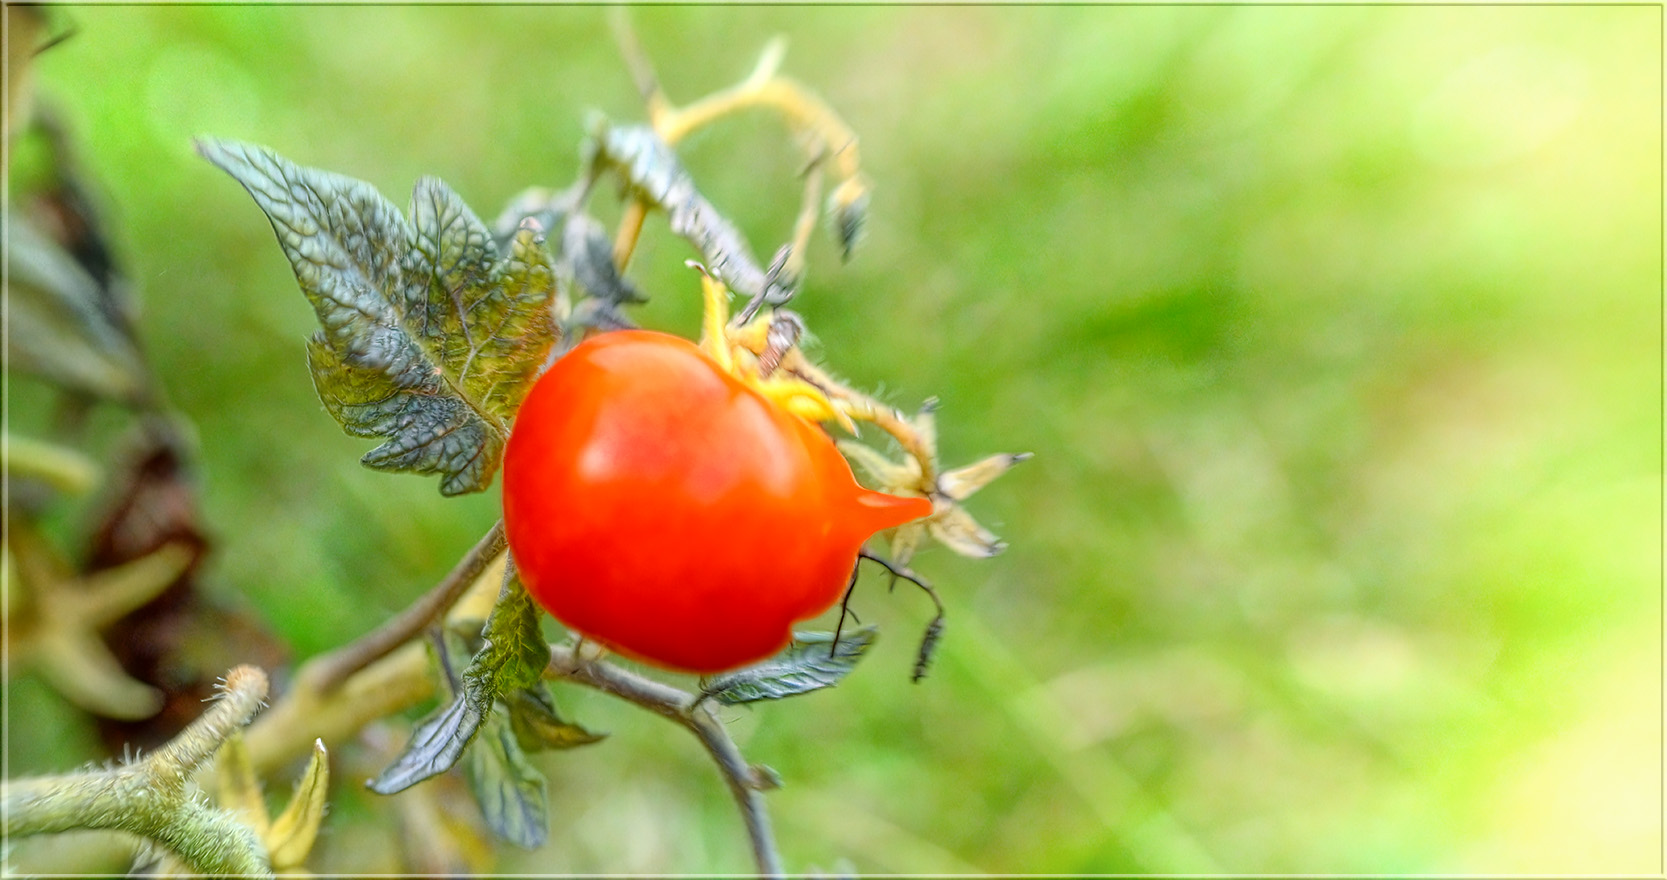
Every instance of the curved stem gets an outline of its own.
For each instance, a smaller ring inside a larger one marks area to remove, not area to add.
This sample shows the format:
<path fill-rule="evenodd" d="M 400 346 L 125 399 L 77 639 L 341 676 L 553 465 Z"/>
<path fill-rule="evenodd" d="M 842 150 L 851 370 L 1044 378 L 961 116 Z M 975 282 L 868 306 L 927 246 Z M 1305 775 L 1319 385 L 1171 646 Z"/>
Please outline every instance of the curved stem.
<path fill-rule="evenodd" d="M 822 99 L 796 81 L 772 73 L 762 78 L 755 75 L 737 86 L 718 92 L 679 108 L 669 108 L 653 125 L 667 145 L 674 145 L 694 131 L 744 109 L 762 107 L 773 109 L 794 127 L 812 136 L 811 155 L 826 151 L 841 178 L 853 178 L 859 173 L 860 161 L 855 133 Z"/>
<path fill-rule="evenodd" d="M 190 773 L 205 762 L 231 734 L 249 722 L 262 703 L 269 686 L 265 674 L 253 666 L 239 666 L 227 674 L 223 696 L 170 742 L 141 761 L 110 769 L 10 781 L 0 784 L 5 838 L 82 829 L 122 830 L 160 842 L 198 873 L 270 876 L 265 849 L 253 831 L 230 814 L 198 801 L 186 786 Z"/>
<path fill-rule="evenodd" d="M 438 619 L 459 600 L 479 576 L 505 549 L 504 525 L 500 518 L 441 582 L 403 611 L 364 636 L 319 659 L 316 684 L 320 692 L 327 693 L 342 685 L 350 676 L 391 653 L 400 646 L 410 641 Z"/>
<path fill-rule="evenodd" d="M 245 743 L 256 774 L 269 775 L 289 761 L 307 753 L 316 738 L 332 743 L 353 736 L 372 721 L 407 710 L 432 696 L 435 687 L 425 646 L 413 637 L 425 627 L 447 615 L 484 617 L 497 596 L 501 579 L 494 569 L 508 558 L 502 552 L 502 530 L 500 522 L 462 559 L 444 581 L 395 618 L 354 643 L 302 663 L 286 692 L 245 733 Z M 403 642 L 392 642 L 396 634 L 411 633 Z M 343 675 L 348 665 L 360 667 Z"/>
<path fill-rule="evenodd" d="M 770 822 L 760 787 L 759 776 L 747 762 L 716 715 L 711 703 L 703 703 L 690 711 L 687 725 L 696 735 L 716 763 L 737 803 L 747 830 L 759 876 L 781 877 L 783 873 Z"/>
<path fill-rule="evenodd" d="M 551 648 L 551 661 L 545 676 L 572 681 L 615 696 L 674 721 L 694 734 L 713 759 L 735 798 L 748 832 L 757 871 L 761 876 L 780 877 L 783 873 L 762 794 L 763 789 L 771 787 L 745 759 L 709 704 L 700 703 L 695 695 L 647 678 L 606 662 L 582 659 L 572 646 L 558 645 Z"/>
<path fill-rule="evenodd" d="M 289 691 L 245 733 L 245 742 L 255 773 L 265 775 L 303 752 L 319 737 L 332 742 L 354 735 L 367 724 L 420 703 L 434 690 L 423 645 L 393 636 L 405 632 L 416 633 L 452 605 L 469 606 L 475 598 L 463 599 L 471 584 L 487 603 L 496 593 L 496 579 L 483 576 L 501 554 L 502 526 L 500 521 L 438 587 L 393 620 L 356 642 L 302 665 Z M 717 765 L 741 812 L 759 875 L 782 877 L 781 863 L 761 793 L 774 783 L 748 763 L 710 706 L 699 703 L 695 695 L 602 661 L 583 659 L 573 645 L 552 646 L 546 677 L 565 679 L 605 692 L 672 720 L 695 735 Z"/>
<path fill-rule="evenodd" d="M 839 405 L 840 409 L 853 420 L 870 422 L 894 438 L 908 455 L 916 461 L 920 469 L 920 488 L 929 495 L 935 490 L 937 477 L 936 457 L 930 440 L 900 411 L 835 379 L 831 374 L 812 363 L 796 348 L 783 358 L 780 369 L 815 386 Z"/>
<path fill-rule="evenodd" d="M 650 128 L 667 148 L 673 148 L 691 133 L 741 111 L 758 107 L 774 111 L 803 141 L 809 160 L 818 168 L 825 160 L 840 180 L 830 208 L 847 209 L 865 200 L 869 186 L 861 171 L 856 133 L 826 102 L 802 84 L 779 73 L 787 44 L 779 38 L 769 41 L 749 77 L 739 83 L 679 107 L 672 104 L 660 84 L 654 68 L 623 11 L 617 10 L 609 17 L 614 36 L 646 108 Z M 792 288 L 802 276 L 805 244 L 814 225 L 821 181 L 817 174 L 806 211 L 801 212 L 789 254 L 788 277 L 795 279 Z M 641 199 L 629 200 L 616 237 L 615 261 L 622 270 L 631 257 L 647 206 Z M 843 245 L 849 256 L 850 240 Z M 749 297 L 759 293 L 747 290 Z"/>

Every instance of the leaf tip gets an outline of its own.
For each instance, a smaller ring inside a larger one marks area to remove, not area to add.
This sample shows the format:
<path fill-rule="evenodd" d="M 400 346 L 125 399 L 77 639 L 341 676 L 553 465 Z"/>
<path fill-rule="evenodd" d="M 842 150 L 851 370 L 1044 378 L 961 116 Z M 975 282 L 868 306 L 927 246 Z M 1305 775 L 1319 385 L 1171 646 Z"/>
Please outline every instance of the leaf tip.
<path fill-rule="evenodd" d="M 228 164 L 232 159 L 230 154 L 233 147 L 238 146 L 238 142 L 207 135 L 197 135 L 191 139 L 193 150 L 200 157 L 223 169 L 228 169 Z"/>

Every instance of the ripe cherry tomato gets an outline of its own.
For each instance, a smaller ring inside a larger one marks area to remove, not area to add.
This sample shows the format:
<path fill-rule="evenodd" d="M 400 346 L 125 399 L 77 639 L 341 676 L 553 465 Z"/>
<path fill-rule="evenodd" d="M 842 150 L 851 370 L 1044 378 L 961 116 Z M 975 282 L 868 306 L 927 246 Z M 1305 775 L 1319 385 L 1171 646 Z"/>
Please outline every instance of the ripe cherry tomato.
<path fill-rule="evenodd" d="M 822 613 L 842 597 L 862 543 L 876 532 L 932 513 L 928 499 L 890 496 L 858 487 L 846 462 L 824 430 L 788 412 L 729 374 L 691 342 L 662 333 L 633 330 L 609 333 L 584 342 L 554 364 L 528 394 L 517 416 L 506 450 L 503 491 L 506 534 L 523 583 L 537 602 L 570 628 L 627 655 L 674 670 L 711 674 L 765 659 L 787 647 L 793 623 Z"/>

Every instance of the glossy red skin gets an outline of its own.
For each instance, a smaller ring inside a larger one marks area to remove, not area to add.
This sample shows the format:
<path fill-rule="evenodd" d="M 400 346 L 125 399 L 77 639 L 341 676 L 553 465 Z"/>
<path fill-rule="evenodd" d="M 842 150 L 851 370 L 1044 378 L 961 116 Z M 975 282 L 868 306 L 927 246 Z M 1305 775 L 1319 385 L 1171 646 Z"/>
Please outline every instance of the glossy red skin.
<path fill-rule="evenodd" d="M 722 370 L 693 343 L 667 334 L 634 330 L 608 333 L 579 344 L 539 379 L 519 410 L 506 450 L 503 496 L 506 534 L 523 582 L 535 600 L 571 629 L 626 655 L 674 670 L 701 673 L 724 671 L 769 658 L 788 646 L 793 623 L 818 615 L 840 600 L 863 542 L 875 532 L 930 514 L 930 501 L 882 494 L 858 487 L 846 462 L 824 430 L 785 411 Z"/>

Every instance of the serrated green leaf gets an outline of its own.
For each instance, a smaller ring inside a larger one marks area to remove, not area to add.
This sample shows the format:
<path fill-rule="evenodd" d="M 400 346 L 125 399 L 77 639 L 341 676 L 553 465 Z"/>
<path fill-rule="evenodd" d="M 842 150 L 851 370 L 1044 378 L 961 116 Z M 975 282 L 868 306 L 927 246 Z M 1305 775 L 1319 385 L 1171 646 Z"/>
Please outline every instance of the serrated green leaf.
<path fill-rule="evenodd" d="M 841 634 L 838 644 L 833 646 L 833 633 L 796 633 L 794 640 L 784 652 L 761 664 L 711 678 L 704 689 L 704 695 L 730 705 L 788 697 L 836 685 L 849 673 L 877 639 L 877 627 L 865 626 Z"/>
<path fill-rule="evenodd" d="M 439 381 L 390 390 L 388 379 L 380 370 L 359 367 L 336 352 L 319 332 L 308 340 L 307 353 L 315 388 L 327 411 L 354 437 L 391 438 L 366 454 L 360 461 L 369 467 L 385 470 L 444 474 L 440 491 L 446 495 L 460 494 L 488 484 L 502 453 L 503 437 L 460 400 L 446 395 Z"/>
<path fill-rule="evenodd" d="M 435 178 L 420 179 L 413 194 L 410 221 L 366 182 L 299 166 L 259 146 L 206 139 L 198 142 L 198 151 L 244 186 L 266 214 L 322 329 L 308 344 L 315 386 L 326 407 L 350 434 L 387 440 L 362 459 L 372 468 L 442 475 L 441 493 L 451 495 L 486 489 L 497 468 L 515 410 L 542 364 L 556 336 L 550 305 L 556 286 L 554 266 L 537 223 L 523 225 L 512 237 L 505 256 L 485 226 L 451 189 Z"/>
<path fill-rule="evenodd" d="M 375 792 L 390 795 L 452 768 L 465 753 L 502 695 L 538 683 L 549 660 L 549 649 L 540 632 L 536 609 L 517 578 L 509 576 L 484 629 L 485 643 L 458 677 L 454 671 L 462 640 L 448 633 L 436 646 L 441 669 L 454 691 L 450 703 L 418 724 L 403 753 L 368 785 Z"/>
<path fill-rule="evenodd" d="M 490 693 L 494 697 L 539 683 L 550 659 L 549 646 L 540 631 L 537 608 L 512 570 L 482 632 L 487 641 L 463 675 L 464 692 Z"/>
<path fill-rule="evenodd" d="M 580 725 L 564 720 L 558 712 L 546 686 L 540 685 L 520 690 L 505 696 L 512 728 L 523 749 L 530 752 L 551 749 L 568 749 L 601 741 L 607 735 L 592 732 Z"/>
<path fill-rule="evenodd" d="M 472 792 L 487 824 L 499 837 L 524 848 L 535 849 L 543 845 L 548 836 L 547 782 L 542 773 L 528 761 L 512 729 L 506 712 L 500 707 L 484 721 L 479 742 L 469 751 L 465 771 Z"/>

